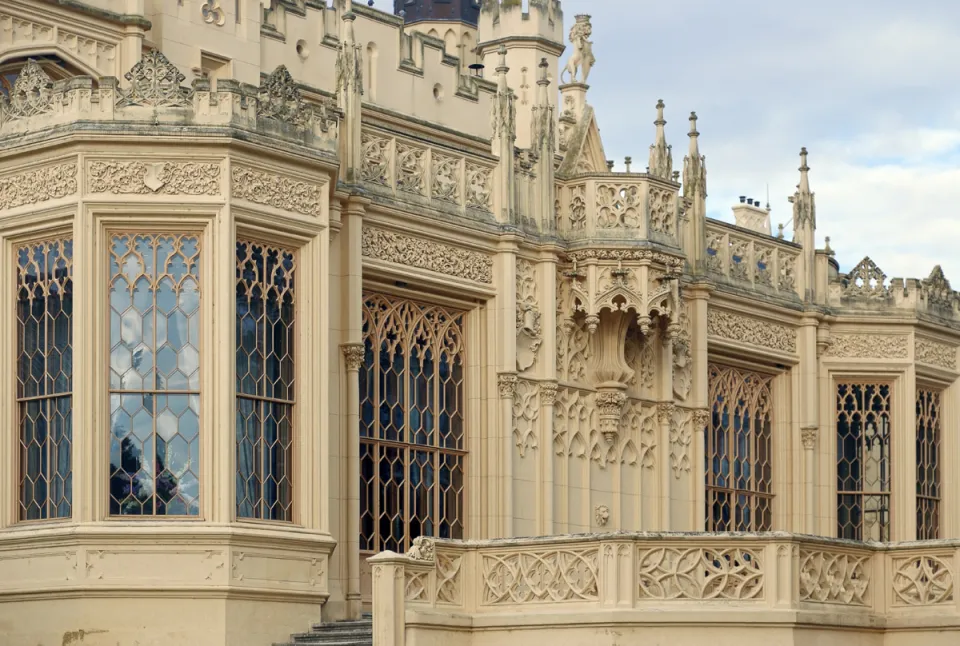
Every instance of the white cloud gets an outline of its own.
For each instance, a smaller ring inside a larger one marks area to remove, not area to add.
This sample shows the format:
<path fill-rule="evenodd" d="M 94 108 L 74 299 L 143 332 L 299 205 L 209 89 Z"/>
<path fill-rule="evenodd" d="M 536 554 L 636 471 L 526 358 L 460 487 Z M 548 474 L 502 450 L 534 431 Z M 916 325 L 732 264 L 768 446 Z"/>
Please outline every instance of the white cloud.
<path fill-rule="evenodd" d="M 592 13 L 597 63 L 590 77 L 589 101 L 596 108 L 608 157 L 620 163 L 626 154 L 642 161 L 653 138 L 654 105 L 660 97 L 667 103 L 668 141 L 674 145 L 676 167 L 687 147 L 687 117 L 691 109 L 698 111 L 702 151 L 707 157 L 710 213 L 729 220 L 730 207 L 741 193 L 764 200 L 769 183 L 774 223 L 790 218 L 787 200 L 798 180 L 799 148 L 805 145 L 810 150 L 811 184 L 817 195 L 819 241 L 828 235 L 844 270 L 869 254 L 889 276 L 926 277 L 934 264 L 942 264 L 947 276 L 960 285 L 960 258 L 953 251 L 954 241 L 960 240 L 960 113 L 960 89 L 954 62 L 960 57 L 960 3 L 925 0 L 904 3 L 893 0 L 809 0 L 801 5 L 755 0 L 721 3 L 710 0 L 688 0 L 682 4 L 638 3 L 631 0 L 563 0 L 567 25 L 577 13 Z"/>

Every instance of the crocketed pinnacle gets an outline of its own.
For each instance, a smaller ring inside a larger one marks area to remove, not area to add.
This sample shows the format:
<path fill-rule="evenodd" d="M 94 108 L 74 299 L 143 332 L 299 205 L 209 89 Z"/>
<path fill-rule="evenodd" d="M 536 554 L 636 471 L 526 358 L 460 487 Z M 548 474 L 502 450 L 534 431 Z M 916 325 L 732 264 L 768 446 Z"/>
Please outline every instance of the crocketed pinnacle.
<path fill-rule="evenodd" d="M 810 190 L 809 179 L 809 168 L 807 160 L 808 152 L 804 146 L 800 151 L 801 164 L 799 169 L 800 173 L 800 180 L 795 194 L 790 200 L 793 204 L 793 221 L 795 230 L 799 229 L 809 222 L 812 228 L 816 229 L 815 208 L 815 194 Z"/>
<path fill-rule="evenodd" d="M 705 157 L 700 155 L 698 141 L 699 133 L 697 129 L 697 116 L 695 112 L 690 113 L 690 131 L 688 135 L 690 140 L 688 154 L 684 157 L 683 188 L 684 197 L 692 198 L 696 192 L 701 198 L 706 198 L 706 178 Z"/>
<path fill-rule="evenodd" d="M 672 147 L 667 145 L 665 135 L 664 127 L 666 123 L 664 116 L 665 103 L 660 99 L 657 104 L 657 119 L 654 123 L 656 126 L 656 136 L 655 143 L 650 147 L 649 170 L 649 174 L 662 179 L 670 180 L 672 175 Z"/>

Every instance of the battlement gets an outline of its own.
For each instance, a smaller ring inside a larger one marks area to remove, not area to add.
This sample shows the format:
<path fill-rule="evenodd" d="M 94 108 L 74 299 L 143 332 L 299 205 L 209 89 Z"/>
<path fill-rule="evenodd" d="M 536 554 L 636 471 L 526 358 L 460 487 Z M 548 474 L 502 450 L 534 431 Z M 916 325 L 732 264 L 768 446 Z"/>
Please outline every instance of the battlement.
<path fill-rule="evenodd" d="M 503 39 L 517 38 L 542 40 L 557 45 L 562 52 L 564 42 L 563 31 L 563 16 L 560 0 L 485 0 L 481 9 L 478 27 L 479 39 L 482 48 L 488 49 L 498 44 Z"/>

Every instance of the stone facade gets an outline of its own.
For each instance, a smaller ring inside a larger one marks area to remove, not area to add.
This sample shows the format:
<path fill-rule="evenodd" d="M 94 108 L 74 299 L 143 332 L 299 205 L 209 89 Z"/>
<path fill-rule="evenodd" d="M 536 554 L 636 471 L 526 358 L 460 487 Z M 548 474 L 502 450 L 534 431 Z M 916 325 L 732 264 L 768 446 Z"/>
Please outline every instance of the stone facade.
<path fill-rule="evenodd" d="M 10 411 L 0 442 L 0 625 L 6 644 L 265 645 L 323 623 L 374 611 L 374 644 L 495 644 L 548 639 L 558 644 L 613 643 L 617 637 L 682 644 L 846 644 L 954 643 L 960 635 L 955 589 L 960 531 L 955 476 L 960 459 L 957 426 L 960 301 L 938 266 L 924 279 L 889 279 L 870 257 L 842 274 L 830 248 L 815 248 L 816 210 L 805 148 L 793 205 L 794 239 L 770 233 L 769 212 L 756 205 L 735 205 L 736 225 L 706 218 L 706 161 L 691 112 L 687 154 L 674 163 L 663 101 L 652 107 L 651 152 L 645 172 L 610 170 L 589 94 L 595 32 L 588 16 L 564 16 L 558 0 L 470 2 L 459 20 L 396 17 L 346 0 L 204 1 L 7 0 L 0 12 L 0 296 L 10 304 L 0 321 L 0 409 Z"/>

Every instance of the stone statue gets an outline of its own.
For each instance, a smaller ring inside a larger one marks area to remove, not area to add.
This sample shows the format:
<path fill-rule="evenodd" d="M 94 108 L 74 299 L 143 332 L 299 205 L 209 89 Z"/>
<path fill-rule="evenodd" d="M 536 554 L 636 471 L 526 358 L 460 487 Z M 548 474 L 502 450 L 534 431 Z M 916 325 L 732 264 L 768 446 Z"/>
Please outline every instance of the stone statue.
<path fill-rule="evenodd" d="M 563 81 L 563 73 L 569 73 L 569 83 L 579 82 L 586 83 L 592 67 L 595 62 L 595 58 L 592 52 L 592 42 L 588 39 L 592 34 L 592 27 L 590 21 L 590 15 L 580 15 L 575 16 L 575 22 L 571 29 L 569 37 L 573 47 L 573 51 L 561 75 L 561 81 Z M 581 74 L 578 79 L 578 70 Z"/>

